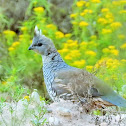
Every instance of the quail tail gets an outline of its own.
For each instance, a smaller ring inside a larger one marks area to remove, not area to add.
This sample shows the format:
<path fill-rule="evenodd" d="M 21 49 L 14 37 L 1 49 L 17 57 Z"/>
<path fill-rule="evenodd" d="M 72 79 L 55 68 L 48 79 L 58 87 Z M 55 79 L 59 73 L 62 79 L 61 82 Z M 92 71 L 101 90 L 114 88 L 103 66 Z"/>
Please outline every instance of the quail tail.
<path fill-rule="evenodd" d="M 113 92 L 110 94 L 105 96 L 101 96 L 102 99 L 111 103 L 117 106 L 122 107 L 126 107 L 126 100 L 114 92 Z"/>

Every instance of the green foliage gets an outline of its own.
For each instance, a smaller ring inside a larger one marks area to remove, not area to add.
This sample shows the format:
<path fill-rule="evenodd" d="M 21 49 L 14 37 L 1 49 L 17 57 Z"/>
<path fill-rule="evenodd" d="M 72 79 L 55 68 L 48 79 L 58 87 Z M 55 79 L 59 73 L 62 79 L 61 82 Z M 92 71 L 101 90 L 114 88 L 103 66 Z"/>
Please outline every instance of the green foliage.
<path fill-rule="evenodd" d="M 11 23 L 10 21 L 9 23 L 9 19 L 2 13 L 2 8 L 0 8 L 0 32 L 2 32 L 5 27 L 8 27 L 8 29 Z"/>
<path fill-rule="evenodd" d="M 4 52 L 0 47 L 0 61 L 0 93 L 7 93 L 7 97 L 1 97 L 0 108 L 0 114 L 2 118 L 2 108 L 5 106 L 4 101 L 12 101 L 17 102 L 24 97 L 23 101 L 27 101 L 27 104 L 24 103 L 25 113 L 29 113 L 29 114 L 34 116 L 34 119 L 32 120 L 32 124 L 37 126 L 42 125 L 47 121 L 43 117 L 46 112 L 46 110 L 43 105 L 37 107 L 37 116 L 34 110 L 30 113 L 28 108 L 31 101 L 29 96 L 30 90 L 26 89 L 21 85 L 35 85 L 36 81 L 42 85 L 42 74 L 39 75 L 39 71 L 41 70 L 41 56 L 31 51 L 28 51 L 28 48 L 32 42 L 32 39 L 34 35 L 34 29 L 36 25 L 41 29 L 43 34 L 52 39 L 56 47 L 63 58 L 69 65 L 74 66 L 80 68 L 84 68 L 90 72 L 94 73 L 94 74 L 108 83 L 118 92 L 126 99 L 126 93 L 124 89 L 125 88 L 126 76 L 126 34 L 125 22 L 126 12 L 125 8 L 126 4 L 126 1 L 122 0 L 115 1 L 113 0 L 91 0 L 87 1 L 79 0 L 75 0 L 72 7 L 72 12 L 70 15 L 72 27 L 71 32 L 66 34 L 58 30 L 58 27 L 52 22 L 51 17 L 50 4 L 45 0 L 30 0 L 29 6 L 26 12 L 28 19 L 22 22 L 19 27 L 19 35 L 13 31 L 9 30 L 2 30 L 6 27 L 9 28 L 11 21 L 4 15 L 0 12 L 0 23 L 1 27 L 0 32 L 0 44 L 4 48 Z M 10 106 L 10 111 L 13 116 L 15 110 Z M 101 115 L 100 111 L 94 111 L 94 115 Z M 41 92 L 44 93 L 44 86 Z M 3 118 L 3 121 L 6 126 L 6 122 Z M 16 119 L 13 121 L 16 122 Z"/>
<path fill-rule="evenodd" d="M 8 125 L 12 126 L 17 125 L 26 125 L 26 123 L 31 124 L 32 121 L 33 126 L 41 126 L 45 124 L 46 122 L 47 124 L 47 120 L 44 116 L 46 112 L 45 106 L 45 102 L 44 100 L 40 100 L 39 96 L 37 92 L 34 92 L 29 96 L 26 96 L 22 99 L 21 99 L 17 102 L 15 104 L 12 102 L 7 104 L 4 99 L 1 99 L 0 104 L 0 112 L 1 122 L 2 120 L 1 124 L 3 125 L 3 124 L 7 126 Z M 5 110 L 8 115 L 8 120 L 7 120 L 4 112 Z M 35 96 L 36 94 L 37 93 L 37 94 L 38 97 Z M 36 97 L 36 99 L 35 99 L 32 97 Z"/>
<path fill-rule="evenodd" d="M 126 12 L 125 8 L 126 2 L 123 0 L 116 1 L 110 0 L 99 0 L 79 1 L 75 0 L 72 7 L 72 12 L 70 16 L 72 25 L 71 33 L 65 34 L 58 30 L 58 27 L 52 22 L 51 17 L 50 4 L 45 0 L 31 0 L 28 9 L 26 13 L 29 18 L 21 23 L 21 26 L 19 26 L 20 33 L 18 35 L 13 31 L 9 30 L 5 30 L 2 32 L 0 40 L 4 46 L 7 54 L 0 58 L 0 65 L 3 66 L 4 71 L 3 76 L 1 79 L 1 83 L 0 92 L 12 92 L 11 89 L 14 89 L 13 98 L 16 99 L 21 99 L 14 96 L 21 96 L 23 93 L 25 89 L 18 84 L 29 84 L 34 83 L 37 75 L 41 68 L 41 56 L 30 51 L 27 50 L 31 43 L 34 33 L 34 28 L 36 25 L 41 29 L 43 34 L 52 39 L 56 47 L 63 58 L 69 65 L 74 66 L 80 68 L 85 68 L 89 71 L 96 74 L 100 78 L 104 80 L 109 83 L 112 87 L 122 95 L 126 98 L 126 94 L 124 91 L 122 94 L 122 88 L 124 84 L 125 86 L 126 76 L 125 66 L 126 60 L 125 58 L 126 54 L 126 39 L 125 32 L 126 34 L 125 24 L 125 20 Z M 8 23 L 3 15 L 0 16 L 4 23 L 5 26 L 7 22 Z M 37 80 L 40 83 L 42 76 L 41 74 Z"/>
<path fill-rule="evenodd" d="M 47 119 L 45 118 L 41 123 L 41 121 L 46 113 L 47 113 L 47 111 L 44 106 L 40 105 L 42 106 L 38 105 L 37 110 L 38 110 L 38 114 L 37 115 L 34 109 L 32 112 L 35 118 L 36 119 L 32 120 L 32 123 L 36 126 L 40 126 L 45 124 L 46 122 L 47 124 Z"/>
<path fill-rule="evenodd" d="M 95 115 L 101 115 L 101 111 L 99 110 L 94 110 L 93 113 Z"/>

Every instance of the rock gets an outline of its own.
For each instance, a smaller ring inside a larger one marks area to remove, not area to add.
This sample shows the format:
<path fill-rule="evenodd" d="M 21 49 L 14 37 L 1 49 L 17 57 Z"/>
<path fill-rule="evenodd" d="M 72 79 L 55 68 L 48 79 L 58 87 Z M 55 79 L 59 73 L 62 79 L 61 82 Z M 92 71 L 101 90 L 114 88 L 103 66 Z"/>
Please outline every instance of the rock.
<path fill-rule="evenodd" d="M 108 126 L 107 123 L 104 122 L 99 125 L 101 126 Z"/>
<path fill-rule="evenodd" d="M 62 32 L 67 33 L 71 31 L 72 26 L 70 22 L 71 20 L 69 14 L 70 16 L 72 6 L 74 1 L 75 0 L 48 0 L 51 4 L 52 5 L 50 9 L 51 9 L 52 15 L 52 17 L 51 17 L 53 21 L 59 28 Z"/>
<path fill-rule="evenodd" d="M 61 126 L 60 123 L 59 119 L 55 117 L 50 117 L 49 120 L 49 124 L 53 126 Z"/>
<path fill-rule="evenodd" d="M 25 12 L 27 9 L 29 4 L 29 0 L 0 0 L 0 4 L 2 8 L 2 11 L 4 12 L 1 12 L 9 18 L 9 21 L 11 29 L 16 30 L 19 24 L 19 21 L 23 21 L 25 18 Z"/>
<path fill-rule="evenodd" d="M 52 113 L 52 109 L 48 108 L 47 107 L 47 112 L 50 113 Z"/>
<path fill-rule="evenodd" d="M 57 108 L 57 112 L 62 116 L 71 116 L 71 111 L 68 109 L 62 107 L 58 107 L 60 108 Z"/>
<path fill-rule="evenodd" d="M 23 117 L 25 112 L 25 106 L 29 105 L 27 104 L 29 103 L 25 100 L 22 100 L 22 99 L 18 101 L 17 106 L 17 110 L 15 111 L 16 113 L 17 118 L 20 120 L 22 120 Z"/>

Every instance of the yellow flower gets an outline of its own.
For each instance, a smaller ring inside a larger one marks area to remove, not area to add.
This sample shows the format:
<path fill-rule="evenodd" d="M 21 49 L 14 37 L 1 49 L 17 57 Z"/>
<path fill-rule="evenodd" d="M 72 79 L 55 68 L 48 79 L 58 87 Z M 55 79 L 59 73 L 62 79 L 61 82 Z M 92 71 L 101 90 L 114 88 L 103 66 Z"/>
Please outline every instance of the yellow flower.
<path fill-rule="evenodd" d="M 85 6 L 88 7 L 90 6 L 90 2 L 86 2 Z"/>
<path fill-rule="evenodd" d="M 19 41 L 25 40 L 23 41 L 25 41 L 30 39 L 30 35 L 26 34 L 22 34 L 24 35 L 19 35 Z"/>
<path fill-rule="evenodd" d="M 15 47 L 19 45 L 21 43 L 17 41 L 16 43 L 15 41 L 12 45 L 12 47 Z"/>
<path fill-rule="evenodd" d="M 120 64 L 120 62 L 116 59 L 110 59 L 112 58 L 106 60 L 106 67 L 109 68 L 114 68 L 114 69 L 118 67 Z"/>
<path fill-rule="evenodd" d="M 116 56 L 118 56 L 119 52 L 118 50 L 114 49 L 109 51 L 112 52 L 110 53 Z"/>
<path fill-rule="evenodd" d="M 87 47 L 88 43 L 83 41 L 83 42 L 80 43 L 80 47 Z"/>
<path fill-rule="evenodd" d="M 121 62 L 126 63 L 126 59 L 122 59 Z"/>
<path fill-rule="evenodd" d="M 123 78 L 126 78 L 126 73 L 124 73 L 123 76 Z"/>
<path fill-rule="evenodd" d="M 87 14 L 92 14 L 94 12 L 90 9 L 86 9 L 79 15 L 83 16 Z"/>
<path fill-rule="evenodd" d="M 82 16 L 85 16 L 86 14 L 87 13 L 83 12 L 79 14 Z"/>
<path fill-rule="evenodd" d="M 86 66 L 86 70 L 91 71 L 93 68 L 93 66 Z"/>
<path fill-rule="evenodd" d="M 50 24 L 46 25 L 46 27 L 52 29 L 52 30 L 56 30 L 56 26 L 53 24 Z"/>
<path fill-rule="evenodd" d="M 35 11 L 33 12 L 39 13 L 43 13 L 44 12 L 44 8 L 42 7 L 37 7 L 33 9 Z"/>
<path fill-rule="evenodd" d="M 124 66 L 125 66 L 126 62 L 126 59 L 121 59 L 123 60 L 119 60 L 121 61 L 121 65 Z M 126 76 L 125 77 L 126 79 Z"/>
<path fill-rule="evenodd" d="M 71 60 L 73 58 L 69 55 L 67 55 L 63 58 L 66 60 Z"/>
<path fill-rule="evenodd" d="M 33 55 L 36 57 L 39 55 L 36 53 Z"/>
<path fill-rule="evenodd" d="M 103 24 L 104 25 L 108 23 L 108 21 L 104 18 L 98 18 L 97 22 Z"/>
<path fill-rule="evenodd" d="M 27 31 L 27 27 L 21 27 L 22 32 L 23 31 Z"/>
<path fill-rule="evenodd" d="M 107 48 L 102 49 L 102 52 L 105 53 L 105 54 L 110 52 L 111 51 Z"/>
<path fill-rule="evenodd" d="M 95 66 L 96 68 L 103 67 L 104 67 L 108 68 L 113 69 L 117 68 L 120 64 L 120 61 L 116 59 L 108 58 L 103 58 L 97 62 Z"/>
<path fill-rule="evenodd" d="M 6 35 L 13 36 L 13 37 L 17 34 L 13 31 L 9 30 L 6 30 L 2 32 Z"/>
<path fill-rule="evenodd" d="M 109 58 L 104 58 L 100 59 L 95 65 L 95 68 L 106 67 L 106 63 L 108 59 L 109 61 Z"/>
<path fill-rule="evenodd" d="M 33 4 L 36 5 L 37 5 L 37 1 L 34 1 Z"/>
<path fill-rule="evenodd" d="M 24 35 L 19 35 L 19 38 L 24 38 Z"/>
<path fill-rule="evenodd" d="M 91 47 L 91 46 L 95 47 L 99 44 L 93 41 L 89 41 L 91 42 L 88 42 L 88 46 Z"/>
<path fill-rule="evenodd" d="M 64 48 L 77 48 L 78 47 L 78 43 L 75 41 L 71 43 L 66 43 L 64 44 Z"/>
<path fill-rule="evenodd" d="M 90 38 L 94 40 L 98 39 L 97 38 L 97 36 L 96 35 L 92 35 Z"/>
<path fill-rule="evenodd" d="M 72 47 L 73 48 L 77 48 L 78 46 L 78 41 L 74 40 L 76 41 L 70 39 L 69 41 L 68 39 L 66 43 L 64 43 L 64 48 L 68 48 L 68 49 Z"/>
<path fill-rule="evenodd" d="M 72 14 L 70 16 L 71 18 L 75 18 L 79 15 L 76 13 Z"/>
<path fill-rule="evenodd" d="M 101 51 L 106 54 L 107 53 L 117 56 L 118 56 L 119 52 L 116 48 L 115 50 L 115 46 L 110 46 L 107 48 L 105 48 Z"/>
<path fill-rule="evenodd" d="M 70 22 L 74 25 L 75 25 L 79 24 L 75 21 Z"/>
<path fill-rule="evenodd" d="M 72 40 L 71 39 L 67 40 L 67 43 L 71 43 L 75 41 Z"/>
<path fill-rule="evenodd" d="M 114 22 L 110 25 L 112 29 L 116 29 L 121 27 L 123 25 L 119 22 Z"/>
<path fill-rule="evenodd" d="M 114 20 L 114 18 L 111 18 L 107 19 L 108 23 L 112 23 Z"/>
<path fill-rule="evenodd" d="M 111 49 L 115 49 L 115 46 L 110 45 L 108 48 Z"/>
<path fill-rule="evenodd" d="M 91 0 L 92 3 L 100 3 L 102 1 L 98 0 Z"/>
<path fill-rule="evenodd" d="M 42 30 L 43 33 L 46 34 L 48 33 L 47 30 Z"/>
<path fill-rule="evenodd" d="M 126 95 L 124 94 L 123 93 L 123 98 L 125 98 L 126 100 Z"/>
<path fill-rule="evenodd" d="M 84 11 L 85 13 L 89 13 L 90 14 L 94 12 L 90 9 L 85 9 Z"/>
<path fill-rule="evenodd" d="M 71 37 L 71 34 L 69 33 L 67 34 L 65 34 L 65 36 L 66 38 Z"/>
<path fill-rule="evenodd" d="M 7 82 L 13 82 L 15 77 L 16 76 L 10 76 L 7 80 Z"/>
<path fill-rule="evenodd" d="M 63 50 L 58 50 L 59 53 L 67 53 L 69 50 L 65 48 L 61 49 Z"/>
<path fill-rule="evenodd" d="M 21 42 L 24 38 L 25 40 L 25 36 L 23 35 L 19 35 L 19 39 Z"/>
<path fill-rule="evenodd" d="M 104 13 L 109 12 L 109 9 L 107 8 L 102 8 L 101 12 Z"/>
<path fill-rule="evenodd" d="M 96 56 L 96 52 L 89 50 L 90 51 L 86 51 L 85 54 L 91 56 Z"/>
<path fill-rule="evenodd" d="M 112 30 L 110 29 L 104 29 L 106 28 L 102 29 L 102 34 L 108 34 L 112 33 Z"/>
<path fill-rule="evenodd" d="M 126 14 L 126 10 L 122 10 L 118 12 L 121 14 L 124 14 L 122 13 Z"/>
<path fill-rule="evenodd" d="M 110 78 L 108 77 L 106 77 L 105 80 L 106 81 L 110 80 Z"/>
<path fill-rule="evenodd" d="M 41 27 L 41 23 L 42 23 L 42 24 L 46 22 L 46 18 L 44 18 L 40 21 L 41 22 L 37 24 L 38 27 Z"/>
<path fill-rule="evenodd" d="M 124 39 L 125 37 L 125 35 L 121 34 L 119 34 L 118 37 L 120 39 Z"/>
<path fill-rule="evenodd" d="M 77 7 L 81 7 L 85 5 L 86 1 L 79 1 L 76 3 Z"/>
<path fill-rule="evenodd" d="M 122 4 L 126 4 L 126 0 L 121 0 L 120 3 Z"/>
<path fill-rule="evenodd" d="M 80 27 L 87 27 L 89 24 L 87 22 L 83 21 L 82 20 L 79 24 Z"/>
<path fill-rule="evenodd" d="M 34 40 L 30 40 L 30 44 L 32 44 L 32 41 Z"/>
<path fill-rule="evenodd" d="M 2 84 L 5 85 L 8 83 L 6 81 L 2 81 Z"/>
<path fill-rule="evenodd" d="M 24 100 L 25 98 L 28 102 L 30 100 L 29 96 L 24 96 Z"/>
<path fill-rule="evenodd" d="M 16 50 L 12 47 L 9 47 L 8 49 L 10 52 L 14 50 Z"/>
<path fill-rule="evenodd" d="M 80 57 L 80 53 L 79 50 L 75 50 L 77 49 L 73 50 L 72 50 L 70 54 L 72 58 L 75 58 Z"/>
<path fill-rule="evenodd" d="M 126 49 L 126 43 L 125 43 L 121 45 L 120 48 L 122 49 Z"/>
<path fill-rule="evenodd" d="M 109 14 L 108 12 L 105 16 L 105 18 L 107 18 L 108 23 L 112 23 L 114 21 L 114 17 L 113 14 L 109 12 Z"/>
<path fill-rule="evenodd" d="M 113 1 L 112 4 L 115 5 L 119 6 L 120 5 L 120 1 Z"/>
<path fill-rule="evenodd" d="M 73 63 L 73 67 L 74 66 L 81 68 L 84 67 L 85 63 L 85 60 L 77 60 L 79 61 L 74 61 Z"/>
<path fill-rule="evenodd" d="M 63 33 L 59 31 L 57 31 L 56 33 L 55 31 L 56 38 L 63 38 L 64 37 L 64 33 Z"/>
<path fill-rule="evenodd" d="M 109 19 L 109 18 L 113 18 L 113 17 L 112 13 L 108 13 L 104 16 Z"/>

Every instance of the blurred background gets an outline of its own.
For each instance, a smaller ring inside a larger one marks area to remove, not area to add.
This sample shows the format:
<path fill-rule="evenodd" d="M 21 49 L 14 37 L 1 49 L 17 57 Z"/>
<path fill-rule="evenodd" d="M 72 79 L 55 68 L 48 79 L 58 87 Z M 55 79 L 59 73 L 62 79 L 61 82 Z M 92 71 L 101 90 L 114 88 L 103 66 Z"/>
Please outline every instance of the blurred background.
<path fill-rule="evenodd" d="M 46 90 L 43 78 L 42 69 L 42 61 L 41 56 L 37 54 L 32 51 L 28 51 L 28 47 L 32 42 L 34 31 L 34 27 L 37 25 L 39 29 L 42 29 L 42 33 L 48 37 L 52 39 L 58 51 L 66 62 L 67 63 L 72 66 L 85 69 L 90 72 L 94 74 L 109 84 L 116 91 L 126 99 L 126 0 L 10 0 L 0 0 L 0 97 L 6 101 L 12 100 L 13 99 L 17 100 L 24 96 L 29 95 L 33 89 L 37 89 L 42 97 L 49 98 Z"/>

